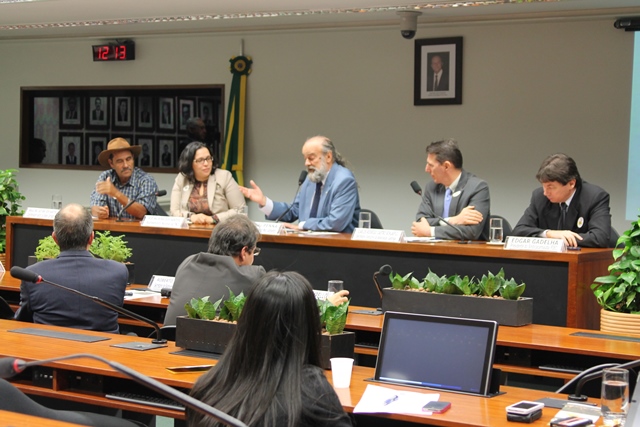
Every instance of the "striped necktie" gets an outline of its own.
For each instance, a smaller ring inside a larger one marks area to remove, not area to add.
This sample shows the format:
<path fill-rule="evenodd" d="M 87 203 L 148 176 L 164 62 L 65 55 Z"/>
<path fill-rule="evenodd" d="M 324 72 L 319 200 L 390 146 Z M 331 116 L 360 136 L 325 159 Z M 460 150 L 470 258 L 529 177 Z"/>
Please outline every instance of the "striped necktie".
<path fill-rule="evenodd" d="M 322 182 L 318 182 L 317 184 L 316 182 L 316 188 L 313 200 L 309 217 L 313 218 L 317 217 L 317 213 L 322 189 Z"/>

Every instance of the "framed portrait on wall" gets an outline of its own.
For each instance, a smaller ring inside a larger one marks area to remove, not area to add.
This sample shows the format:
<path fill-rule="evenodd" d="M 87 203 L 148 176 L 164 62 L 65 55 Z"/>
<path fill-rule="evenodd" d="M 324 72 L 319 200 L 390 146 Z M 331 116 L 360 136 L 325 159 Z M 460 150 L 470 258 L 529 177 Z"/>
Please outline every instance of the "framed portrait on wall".
<path fill-rule="evenodd" d="M 175 138 L 160 137 L 158 140 L 158 147 L 159 159 L 158 166 L 161 168 L 172 168 L 176 167 L 177 161 L 175 152 L 175 148 L 176 142 Z"/>
<path fill-rule="evenodd" d="M 113 108 L 112 110 L 113 114 L 114 128 L 130 130 L 133 128 L 132 109 L 131 103 L 132 99 L 131 97 L 117 96 L 114 97 Z"/>
<path fill-rule="evenodd" d="M 214 105 L 213 100 L 208 99 L 199 101 L 198 112 L 199 116 L 207 127 L 217 125 L 215 117 L 217 117 L 217 111 L 214 110 Z"/>
<path fill-rule="evenodd" d="M 143 131 L 152 131 L 154 127 L 153 106 L 153 97 L 147 96 L 142 97 L 137 97 L 136 100 L 137 105 L 136 124 L 136 129 Z"/>
<path fill-rule="evenodd" d="M 141 152 L 137 160 L 137 164 L 139 167 L 146 168 L 153 167 L 154 165 L 153 159 L 154 155 L 154 149 L 153 144 L 154 140 L 153 136 L 137 136 L 136 139 L 135 145 L 141 145 Z"/>
<path fill-rule="evenodd" d="M 107 144 L 109 140 L 109 136 L 106 134 L 88 134 L 86 138 L 85 144 L 86 160 L 86 165 L 99 166 L 98 157 L 101 152 L 106 149 Z"/>
<path fill-rule="evenodd" d="M 61 133 L 59 136 L 59 163 L 65 165 L 83 165 L 82 156 L 82 149 L 83 133 Z"/>
<path fill-rule="evenodd" d="M 67 97 L 62 97 L 59 104 L 60 106 L 60 128 L 75 128 L 79 129 L 83 127 L 82 114 L 82 104 L 80 96 L 69 96 Z"/>
<path fill-rule="evenodd" d="M 107 129 L 109 125 L 109 98 L 106 96 L 89 96 L 87 104 L 86 114 L 88 124 L 87 128 L 98 129 Z"/>
<path fill-rule="evenodd" d="M 414 76 L 414 105 L 441 105 L 462 104 L 462 37 L 452 37 L 448 38 L 420 39 L 415 41 Z"/>
<path fill-rule="evenodd" d="M 162 130 L 175 131 L 174 101 L 174 97 L 162 97 L 159 99 L 158 108 L 159 108 L 158 113 L 158 128 Z"/>
<path fill-rule="evenodd" d="M 195 117 L 196 113 L 195 108 L 195 100 L 191 99 L 181 98 L 179 101 L 179 130 L 186 132 L 187 126 L 187 122 L 190 118 Z"/>

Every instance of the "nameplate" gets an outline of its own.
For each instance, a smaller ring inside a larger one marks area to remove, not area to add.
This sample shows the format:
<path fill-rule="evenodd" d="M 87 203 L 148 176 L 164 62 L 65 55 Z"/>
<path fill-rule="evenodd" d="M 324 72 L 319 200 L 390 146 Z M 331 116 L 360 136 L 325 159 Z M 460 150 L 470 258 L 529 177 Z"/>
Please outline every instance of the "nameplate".
<path fill-rule="evenodd" d="M 353 233 L 351 240 L 367 241 L 384 242 L 395 242 L 399 243 L 404 242 L 405 235 L 403 230 L 374 229 L 368 228 L 356 228 Z"/>
<path fill-rule="evenodd" d="M 563 239 L 544 238 L 536 237 L 527 237 L 507 236 L 504 248 L 506 250 L 523 250 L 561 253 L 566 252 L 566 246 Z"/>
<path fill-rule="evenodd" d="M 333 292 L 317 290 L 314 289 L 313 291 L 317 300 L 321 300 L 322 301 L 326 300 L 329 296 L 333 295 Z"/>
<path fill-rule="evenodd" d="M 25 218 L 45 219 L 50 220 L 54 220 L 55 216 L 59 210 L 57 209 L 44 208 L 40 208 L 28 207 L 23 216 Z"/>
<path fill-rule="evenodd" d="M 174 283 L 175 277 L 169 276 L 153 275 L 148 285 L 148 289 L 154 291 L 159 292 L 163 289 L 167 288 L 172 289 Z"/>
<path fill-rule="evenodd" d="M 186 218 L 178 217 L 163 216 L 151 215 L 145 215 L 145 216 L 139 225 L 146 227 L 166 228 L 181 229 L 188 229 L 189 227 Z"/>
<path fill-rule="evenodd" d="M 284 233 L 284 223 L 268 222 L 254 222 L 259 231 L 263 235 L 279 235 Z"/>

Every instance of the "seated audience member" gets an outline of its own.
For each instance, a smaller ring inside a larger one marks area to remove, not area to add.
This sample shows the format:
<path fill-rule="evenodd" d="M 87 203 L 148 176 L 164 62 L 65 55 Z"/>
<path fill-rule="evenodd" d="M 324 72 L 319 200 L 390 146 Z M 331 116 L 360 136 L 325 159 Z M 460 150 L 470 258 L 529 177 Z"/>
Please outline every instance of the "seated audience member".
<path fill-rule="evenodd" d="M 453 138 L 440 141 L 432 142 L 427 148 L 427 158 L 425 171 L 431 175 L 432 181 L 427 183 L 422 193 L 422 201 L 416 215 L 416 220 L 412 225 L 412 232 L 415 236 L 426 237 L 431 236 L 443 239 L 466 240 L 488 240 L 489 234 L 490 198 L 489 188 L 486 182 L 463 169 L 463 159 L 457 143 Z M 457 228 L 450 226 L 438 218 L 442 217 Z"/>
<path fill-rule="evenodd" d="M 569 247 L 608 247 L 611 234 L 611 219 L 609 203 L 610 199 L 609 194 L 601 188 L 582 180 L 575 162 L 572 158 L 564 154 L 554 154 L 544 160 L 535 177 L 543 186 L 533 191 L 530 204 L 513 230 L 512 236 L 530 236 L 563 239 Z"/>
<path fill-rule="evenodd" d="M 8 411 L 68 423 L 75 425 L 102 427 L 139 427 L 139 424 L 120 418 L 112 416 L 87 412 L 50 409 L 34 401 L 33 400 L 4 379 L 0 379 L 0 406 L 0 410 Z M 50 425 L 44 422 L 38 425 Z"/>
<path fill-rule="evenodd" d="M 192 142 L 182 151 L 179 161 L 179 173 L 175 180 L 171 196 L 170 212 L 172 216 L 190 217 L 193 224 L 215 224 L 237 213 L 237 210 L 246 206 L 244 197 L 232 175 L 229 171 L 217 168 L 213 157 L 208 147 L 200 142 Z"/>
<path fill-rule="evenodd" d="M 105 300 L 121 307 L 124 301 L 124 294 L 128 279 L 128 271 L 124 264 L 109 260 L 94 258 L 88 249 L 94 239 L 92 216 L 85 208 L 77 204 L 69 204 L 61 209 L 55 216 L 52 236 L 60 248 L 60 253 L 57 259 L 41 261 L 26 268 L 47 280 Z M 85 298 L 44 283 L 38 284 L 21 282 L 21 305 L 27 304 L 33 313 L 33 321 L 37 323 L 116 333 L 120 330 L 117 323 L 118 314 L 111 309 L 97 304 Z"/>
<path fill-rule="evenodd" d="M 257 282 L 250 292 L 237 325 L 237 330 L 217 365 L 198 379 L 191 392 L 192 396 L 242 421 L 249 426 L 278 427 L 311 426 L 351 426 L 350 418 L 343 410 L 338 398 L 320 366 L 320 331 L 319 312 L 311 285 L 303 276 L 294 272 L 269 272 Z M 215 421 L 187 408 L 187 421 L 190 426 L 220 426 Z"/>
<path fill-rule="evenodd" d="M 255 281 L 265 273 L 263 266 L 253 266 L 254 257 L 260 250 L 256 247 L 260 234 L 254 223 L 246 215 L 235 215 L 215 227 L 209 240 L 208 252 L 203 252 L 189 256 L 180 265 L 177 270 L 169 304 L 164 321 L 164 325 L 175 325 L 177 316 L 186 315 L 184 305 L 194 298 L 209 296 L 212 302 L 229 295 L 229 288 L 236 296 L 241 292 L 247 293 Z"/>
<path fill-rule="evenodd" d="M 182 316 L 187 314 L 184 306 L 193 298 L 201 298 L 209 295 L 209 301 L 214 302 L 223 297 L 228 298 L 230 289 L 236 296 L 241 292 L 247 293 L 255 282 L 265 274 L 265 269 L 261 266 L 253 266 L 254 258 L 261 250 L 256 246 L 260 235 L 258 230 L 254 223 L 245 215 L 235 215 L 226 220 L 215 227 L 209 240 L 208 252 L 203 252 L 187 257 L 177 269 L 169 305 L 164 320 L 164 325 L 176 325 L 176 316 Z M 347 300 L 348 291 L 344 290 L 330 297 L 330 301 L 335 304 L 339 304 Z"/>
<path fill-rule="evenodd" d="M 302 150 L 308 175 L 301 187 L 293 203 L 274 202 L 265 196 L 261 190 L 254 182 L 250 181 L 252 188 L 240 187 L 245 197 L 259 204 L 260 209 L 265 213 L 267 219 L 274 220 L 279 219 L 286 222 L 285 227 L 293 229 L 308 230 L 319 230 L 351 233 L 357 225 L 360 209 L 358 189 L 354 174 L 345 167 L 346 162 L 336 150 L 332 141 L 323 136 L 317 136 L 309 139 L 304 143 Z M 297 220 L 299 225 L 288 224 Z"/>
<path fill-rule="evenodd" d="M 158 188 L 153 177 L 134 165 L 134 158 L 138 156 L 141 150 L 141 146 L 130 146 L 129 142 L 121 137 L 110 140 L 106 150 L 102 151 L 98 157 L 98 162 L 104 167 L 110 168 L 100 174 L 90 199 L 92 216 L 102 219 L 117 217 L 121 210 L 133 200 L 135 201 L 122 214 L 122 218 L 134 218 L 141 219 L 148 213 L 156 211 L 157 207 L 156 195 Z"/>

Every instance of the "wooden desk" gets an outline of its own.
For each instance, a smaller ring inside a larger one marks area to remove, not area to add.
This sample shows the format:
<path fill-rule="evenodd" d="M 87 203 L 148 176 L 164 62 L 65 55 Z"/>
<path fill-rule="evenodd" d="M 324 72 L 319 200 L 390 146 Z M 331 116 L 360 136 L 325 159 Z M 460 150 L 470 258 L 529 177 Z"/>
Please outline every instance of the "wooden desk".
<path fill-rule="evenodd" d="M 58 421 L 22 414 L 0 410 L 0 427 L 75 427 L 79 425 Z"/>
<path fill-rule="evenodd" d="M 215 364 L 214 360 L 170 354 L 177 350 L 172 342 L 165 348 L 141 352 L 112 347 L 113 344 L 139 340 L 139 338 L 64 328 L 38 325 L 42 329 L 72 332 L 111 338 L 110 340 L 91 343 L 83 343 L 45 337 L 36 337 L 9 331 L 31 325 L 13 321 L 0 320 L 0 335 L 3 345 L 0 349 L 0 356 L 16 357 L 29 361 L 50 358 L 79 353 L 91 353 L 125 365 L 161 382 L 178 388 L 189 389 L 201 373 L 172 374 L 165 368 L 169 366 L 179 366 L 201 364 Z M 106 365 L 91 359 L 73 359 L 46 364 L 54 370 L 52 387 L 43 387 L 34 384 L 30 377 L 23 375 L 12 382 L 26 393 L 79 402 L 184 419 L 184 412 L 110 400 L 104 397 L 105 392 L 132 386 L 132 382 Z M 526 399 L 533 400 L 550 396 L 562 398 L 562 395 L 553 395 L 547 392 L 509 387 L 502 387 L 505 394 L 492 398 L 486 398 L 452 393 L 440 392 L 440 399 L 452 402 L 452 409 L 445 414 L 432 416 L 392 414 L 374 414 L 377 418 L 423 424 L 452 427 L 475 426 L 500 427 L 512 425 L 506 421 L 504 408 L 510 404 Z M 365 380 L 373 376 L 373 369 L 355 366 L 350 389 L 336 389 L 344 409 L 351 413 L 369 383 Z M 557 410 L 549 408 L 543 411 L 543 422 L 548 422 Z M 98 391 L 89 387 L 83 388 L 82 384 L 94 384 L 100 382 L 102 390 Z M 387 387 L 416 391 L 419 389 L 388 385 Z M 70 386 L 72 377 L 76 386 Z M 83 377 L 86 381 L 78 381 L 78 377 Z M 327 372 L 330 382 L 332 376 Z"/>
<path fill-rule="evenodd" d="M 533 323 L 594 329 L 599 328 L 599 308 L 590 288 L 594 278 L 607 273 L 607 267 L 612 261 L 612 249 L 588 249 L 560 254 L 525 251 L 506 251 L 501 247 L 478 244 L 461 245 L 454 243 L 379 243 L 352 241 L 348 234 L 326 236 L 303 236 L 297 235 L 263 236 L 260 245 L 263 251 L 254 261 L 267 269 L 294 270 L 306 276 L 316 289 L 325 289 L 328 279 L 343 279 L 351 292 L 352 304 L 375 307 L 381 304 L 371 277 L 383 264 L 389 264 L 399 273 L 414 272 L 415 277 L 424 277 L 430 269 L 438 274 L 456 274 L 480 277 L 488 271 L 497 272 L 503 267 L 507 276 L 528 284 L 524 295 L 534 299 Z M 187 230 L 181 230 L 140 227 L 138 222 L 120 223 L 110 220 L 97 220 L 94 225 L 95 230 L 109 230 L 114 234 L 124 234 L 133 250 L 136 282 L 147 283 L 153 274 L 173 276 L 179 264 L 189 255 L 206 250 L 211 227 L 193 227 Z M 51 233 L 52 221 L 11 217 L 7 219 L 7 264 L 25 266 L 29 255 L 33 254 L 39 239 Z"/>

